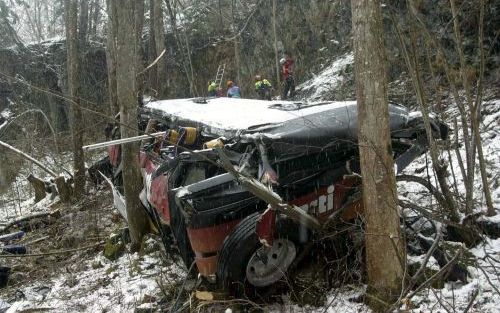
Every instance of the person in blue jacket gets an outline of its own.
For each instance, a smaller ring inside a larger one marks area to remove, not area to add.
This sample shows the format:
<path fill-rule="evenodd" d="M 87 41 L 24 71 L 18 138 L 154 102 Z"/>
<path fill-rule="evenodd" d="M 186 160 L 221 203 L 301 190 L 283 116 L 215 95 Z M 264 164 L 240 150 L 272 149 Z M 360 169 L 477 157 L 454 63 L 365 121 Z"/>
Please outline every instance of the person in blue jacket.
<path fill-rule="evenodd" d="M 241 98 L 241 93 L 240 89 L 233 81 L 229 80 L 227 82 L 227 89 L 228 87 L 227 93 L 227 97 L 232 98 Z"/>

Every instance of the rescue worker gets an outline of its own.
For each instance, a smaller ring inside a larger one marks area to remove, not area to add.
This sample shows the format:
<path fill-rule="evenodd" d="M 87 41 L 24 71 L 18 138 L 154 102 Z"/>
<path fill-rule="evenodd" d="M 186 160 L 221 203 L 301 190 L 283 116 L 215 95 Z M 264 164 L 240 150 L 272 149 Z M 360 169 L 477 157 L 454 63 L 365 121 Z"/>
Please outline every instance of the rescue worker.
<path fill-rule="evenodd" d="M 270 82 L 266 79 L 262 79 L 261 75 L 256 75 L 255 78 L 255 89 L 259 97 L 259 99 L 264 100 L 271 100 L 271 92 L 272 86 Z"/>
<path fill-rule="evenodd" d="M 227 93 L 227 97 L 230 98 L 241 98 L 241 93 L 240 89 L 233 81 L 229 80 L 227 82 L 227 89 L 228 87 Z"/>
<path fill-rule="evenodd" d="M 280 60 L 281 69 L 284 87 L 282 96 L 282 100 L 286 100 L 288 97 L 293 97 L 295 94 L 295 90 L 294 67 L 294 61 L 292 58 L 290 53 L 285 52 L 285 57 Z"/>
<path fill-rule="evenodd" d="M 208 82 L 208 97 L 216 97 L 217 95 L 217 86 L 215 82 L 215 81 L 212 80 Z"/>

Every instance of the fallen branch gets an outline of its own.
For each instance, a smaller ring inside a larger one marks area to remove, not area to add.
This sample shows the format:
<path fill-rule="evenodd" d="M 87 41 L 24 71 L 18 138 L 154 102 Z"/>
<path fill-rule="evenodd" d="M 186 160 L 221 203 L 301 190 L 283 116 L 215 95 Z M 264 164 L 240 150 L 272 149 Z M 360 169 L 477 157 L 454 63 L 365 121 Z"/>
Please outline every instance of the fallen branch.
<path fill-rule="evenodd" d="M 490 285 L 495 291 L 500 297 L 500 291 L 496 286 L 491 280 L 488 275 L 488 274 L 481 266 L 477 266 L 477 268 L 478 268 L 482 271 L 485 276 L 485 277 Z"/>
<path fill-rule="evenodd" d="M 404 208 L 408 208 L 413 210 L 421 214 L 427 219 L 442 223 L 446 225 L 449 225 L 454 226 L 458 228 L 462 228 L 464 226 L 462 225 L 440 217 L 417 205 L 408 201 L 404 200 L 398 199 L 398 205 Z"/>
<path fill-rule="evenodd" d="M 22 238 L 25 234 L 25 232 L 23 231 L 17 231 L 17 232 L 4 235 L 1 235 L 0 238 L 0 242 L 7 243 L 11 241 L 16 240 Z"/>
<path fill-rule="evenodd" d="M 443 275 L 449 270 L 452 265 L 454 265 L 458 258 L 462 253 L 463 251 L 463 250 L 462 246 L 459 250 L 451 260 L 436 273 L 419 286 L 405 298 L 410 299 L 413 297 L 421 290 L 426 287 L 433 281 L 437 278 L 442 276 Z"/>
<path fill-rule="evenodd" d="M 43 253 L 32 254 L 16 255 L 0 255 L 0 258 L 16 258 L 33 257 L 37 257 L 51 255 L 63 254 L 80 251 L 89 249 L 105 244 L 105 243 L 106 242 L 102 241 L 101 242 L 91 245 L 86 246 L 79 248 L 64 250 L 54 251 Z"/>
<path fill-rule="evenodd" d="M 25 216 L 15 220 L 8 223 L 1 229 L 0 228 L 0 233 L 2 233 L 6 231 L 10 228 L 21 223 L 29 221 L 35 219 L 47 217 L 57 217 L 61 216 L 59 211 L 55 211 L 53 212 L 46 212 Z"/>
<path fill-rule="evenodd" d="M 469 311 L 477 297 L 479 293 L 479 289 L 476 289 L 474 290 L 468 305 L 464 311 L 464 313 L 467 313 Z"/>
<path fill-rule="evenodd" d="M 412 182 L 417 183 L 425 187 L 436 199 L 441 206 L 442 207 L 446 207 L 446 201 L 444 197 L 440 191 L 435 187 L 427 180 L 423 178 L 417 176 L 411 175 L 400 175 L 396 176 L 396 181 Z"/>
<path fill-rule="evenodd" d="M 269 204 L 272 208 L 277 210 L 286 215 L 300 224 L 317 231 L 323 230 L 317 219 L 309 215 L 298 207 L 284 202 L 279 195 L 269 189 L 259 181 L 252 177 L 248 177 L 237 171 L 231 163 L 229 159 L 222 150 L 218 147 L 217 151 L 220 158 L 221 164 L 224 169 L 234 176 L 236 180 L 240 182 L 247 190 L 263 201 Z"/>
<path fill-rule="evenodd" d="M 24 158 L 31 161 L 32 162 L 37 165 L 43 170 L 52 176 L 53 177 L 57 179 L 58 175 L 40 162 L 27 154 L 4 142 L 0 140 L 0 146 L 2 146 L 20 155 Z"/>
<path fill-rule="evenodd" d="M 38 238 L 31 241 L 29 241 L 25 243 L 22 243 L 26 246 L 32 245 L 39 242 L 43 241 L 51 237 L 49 236 L 44 236 L 39 238 Z"/>
<path fill-rule="evenodd" d="M 138 76 L 145 73 L 146 72 L 151 68 L 165 55 L 166 51 L 166 49 L 164 49 L 158 57 L 149 65 L 142 71 L 136 75 Z"/>
<path fill-rule="evenodd" d="M 414 275 L 411 279 L 408 289 L 412 289 L 415 284 L 416 283 L 419 276 L 425 269 L 428 262 L 430 258 L 433 254 L 438 245 L 442 238 L 443 236 L 442 229 L 439 225 L 436 236 L 432 245 L 427 252 L 421 265 L 421 266 Z"/>

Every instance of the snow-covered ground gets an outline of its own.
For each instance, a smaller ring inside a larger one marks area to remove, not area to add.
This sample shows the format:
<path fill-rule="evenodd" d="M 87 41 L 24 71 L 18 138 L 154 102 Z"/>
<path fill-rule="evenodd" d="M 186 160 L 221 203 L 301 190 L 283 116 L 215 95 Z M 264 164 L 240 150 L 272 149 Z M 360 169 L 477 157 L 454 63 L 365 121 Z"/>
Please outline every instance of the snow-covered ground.
<path fill-rule="evenodd" d="M 296 88 L 301 98 L 305 98 L 309 101 L 321 101 L 328 97 L 330 98 L 330 94 L 334 91 L 341 89 L 348 80 L 349 75 L 352 77 L 352 73 L 346 75 L 346 70 L 350 67 L 354 64 L 354 54 L 350 52 L 333 61 L 331 64 L 319 73 L 309 80 L 301 84 Z M 343 99 L 327 99 L 330 100 L 345 100 Z"/>
<path fill-rule="evenodd" d="M 416 312 L 430 312 L 445 311 L 443 307 L 450 311 L 463 312 L 474 299 L 470 312 L 500 312 L 500 239 L 487 239 L 472 249 L 467 250 L 472 258 L 472 265 L 467 266 L 470 276 L 467 283 L 446 283 L 443 289 L 427 288 L 411 299 L 406 308 Z M 497 137 L 500 131 L 500 100 L 489 100 L 484 103 L 482 108 L 490 114 L 485 116 L 482 125 L 482 137 L 483 148 L 488 167 L 490 184 L 493 188 L 492 193 L 494 205 L 498 210 L 500 203 L 499 169 L 500 165 L 500 141 Z M 421 186 L 415 183 L 399 182 L 398 187 L 398 193 L 409 199 L 413 202 L 422 205 L 431 205 L 436 202 L 431 195 Z M 425 177 L 429 174 L 434 185 L 437 185 L 432 170 L 432 162 L 427 154 L 417 159 L 406 169 L 404 173 Z M 486 208 L 478 164 L 476 164 L 475 184 L 474 194 L 476 201 L 475 213 L 486 212 Z M 451 161 L 448 168 L 449 173 L 453 171 L 457 181 L 457 190 L 458 194 L 465 196 L 465 187 L 460 171 L 457 157 L 454 151 L 450 151 Z M 428 267 L 436 269 L 437 262 L 432 256 Z M 448 111 L 451 125 L 451 119 L 459 113 L 452 109 Z M 481 218 L 499 222 L 500 215 Z M 461 158 L 465 161 L 465 154 L 462 148 L 461 153 Z M 451 176 L 449 180 L 450 185 L 454 185 Z M 442 156 L 448 160 L 447 152 Z M 463 140 L 459 131 L 459 141 Z M 411 215 L 415 213 L 405 211 Z"/>
<path fill-rule="evenodd" d="M 115 261 L 110 261 L 99 254 L 93 258 L 78 265 L 79 269 L 77 272 L 66 272 L 48 281 L 35 282 L 31 285 L 21 289 L 22 295 L 18 301 L 13 302 L 7 312 L 15 312 L 33 310 L 48 310 L 52 312 L 132 312 L 137 309 L 151 309 L 158 298 L 159 289 L 166 287 L 161 285 L 167 283 L 173 285 L 181 281 L 186 276 L 185 271 L 174 263 L 163 260 L 158 251 L 150 255 L 140 256 L 136 253 L 132 255 L 128 254 Z"/>

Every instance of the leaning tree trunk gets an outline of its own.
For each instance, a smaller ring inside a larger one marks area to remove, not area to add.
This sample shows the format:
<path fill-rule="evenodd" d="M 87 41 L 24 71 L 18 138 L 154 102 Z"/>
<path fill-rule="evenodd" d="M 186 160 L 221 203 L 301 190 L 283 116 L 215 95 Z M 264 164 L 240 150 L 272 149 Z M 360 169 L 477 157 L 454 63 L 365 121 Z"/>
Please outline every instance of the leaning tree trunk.
<path fill-rule="evenodd" d="M 403 258 L 404 252 L 402 236 L 400 231 L 399 212 L 396 202 L 397 197 L 390 137 L 387 86 L 387 70 L 382 21 L 380 9 L 380 2 L 375 0 L 351 0 L 352 12 L 353 38 L 355 52 L 355 67 L 357 90 L 358 112 L 358 135 L 363 192 L 363 200 L 365 208 L 366 230 L 365 236 L 366 246 L 366 258 L 369 288 L 368 294 L 372 295 L 371 299 L 380 299 L 387 303 L 391 303 L 399 294 L 403 277 Z M 373 305 L 377 306 L 376 310 L 380 310 L 380 302 L 370 301 Z"/>
<path fill-rule="evenodd" d="M 134 19 L 135 5 L 133 1 L 127 1 L 123 2 L 116 0 L 112 0 L 115 9 L 117 22 L 117 32 L 116 36 L 117 40 L 117 66 L 116 70 L 117 76 L 117 87 L 118 101 L 120 109 L 121 133 L 122 138 L 132 137 L 138 135 L 137 125 L 136 86 L 136 68 L 135 70 L 137 48 L 136 43 L 136 35 Z M 139 194 L 143 188 L 138 158 L 139 152 L 139 147 L 136 143 L 122 144 L 123 180 L 127 214 L 132 244 L 131 251 L 137 251 L 140 247 L 142 238 L 147 230 L 147 216 L 139 199 Z"/>
<path fill-rule="evenodd" d="M 71 125 L 74 159 L 74 188 L 73 192 L 74 197 L 78 199 L 84 194 L 85 182 L 85 170 L 83 148 L 83 122 L 82 111 L 80 107 L 79 92 L 79 70 L 78 47 L 78 34 L 77 29 L 78 17 L 77 8 L 78 0 L 65 0 L 66 22 L 67 52 L 68 88 L 69 97 L 71 102 L 70 110 L 71 114 Z"/>

